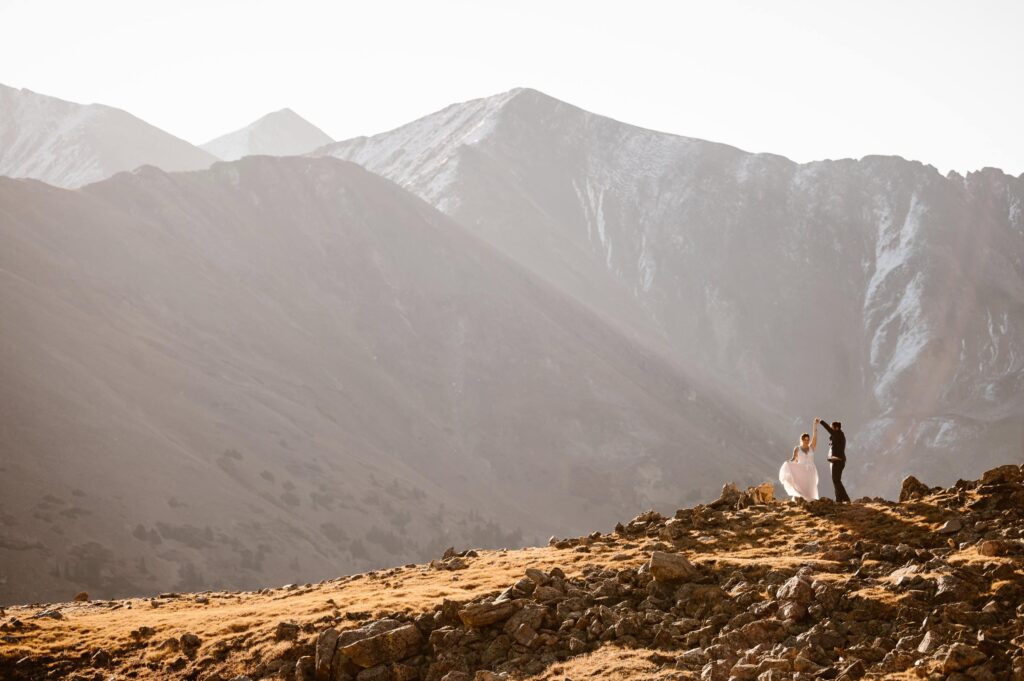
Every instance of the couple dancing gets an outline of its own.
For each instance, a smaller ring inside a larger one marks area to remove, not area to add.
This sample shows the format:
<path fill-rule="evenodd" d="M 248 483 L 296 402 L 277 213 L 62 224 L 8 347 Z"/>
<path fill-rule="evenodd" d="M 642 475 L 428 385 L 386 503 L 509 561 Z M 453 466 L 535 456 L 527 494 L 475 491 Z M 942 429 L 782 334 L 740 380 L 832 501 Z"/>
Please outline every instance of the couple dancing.
<path fill-rule="evenodd" d="M 800 442 L 794 449 L 791 459 L 786 461 L 780 469 L 779 478 L 787 493 L 794 497 L 801 497 L 807 500 L 818 500 L 818 476 L 813 457 L 817 442 L 817 427 L 820 423 L 830 435 L 830 447 L 828 460 L 831 467 L 831 475 L 837 503 L 849 503 L 850 499 L 842 483 L 841 477 L 846 461 L 845 449 L 846 439 L 840 422 L 835 421 L 829 426 L 825 420 L 814 418 L 813 436 L 807 432 L 801 435 Z"/>

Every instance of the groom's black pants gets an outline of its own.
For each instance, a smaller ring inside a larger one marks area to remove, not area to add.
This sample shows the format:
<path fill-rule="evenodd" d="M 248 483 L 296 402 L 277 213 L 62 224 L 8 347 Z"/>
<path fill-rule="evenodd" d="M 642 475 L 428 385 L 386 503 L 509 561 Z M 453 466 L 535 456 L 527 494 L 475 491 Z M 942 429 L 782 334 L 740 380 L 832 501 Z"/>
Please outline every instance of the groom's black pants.
<path fill-rule="evenodd" d="M 850 502 L 850 498 L 847 493 L 841 479 L 845 465 L 845 461 L 840 461 L 836 462 L 831 462 L 831 475 L 835 493 L 836 502 Z"/>

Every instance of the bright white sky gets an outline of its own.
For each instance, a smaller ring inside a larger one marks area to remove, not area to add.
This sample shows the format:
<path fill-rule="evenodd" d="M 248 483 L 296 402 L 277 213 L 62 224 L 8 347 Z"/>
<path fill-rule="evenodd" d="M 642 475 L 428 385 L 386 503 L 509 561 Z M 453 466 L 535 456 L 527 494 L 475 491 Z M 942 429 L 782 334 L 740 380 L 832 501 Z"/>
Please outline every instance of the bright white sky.
<path fill-rule="evenodd" d="M 642 126 L 781 154 L 799 161 L 892 153 L 962 172 L 995 165 L 1015 175 L 1024 172 L 1024 1 L 860 0 L 654 2 L 429 0 L 354 2 L 223 0 L 122 1 L 108 0 L 0 0 L 0 82 L 71 100 L 115 105 L 194 143 L 201 143 L 288 105 L 337 139 L 386 130 L 452 103 L 527 85 L 599 114 Z"/>

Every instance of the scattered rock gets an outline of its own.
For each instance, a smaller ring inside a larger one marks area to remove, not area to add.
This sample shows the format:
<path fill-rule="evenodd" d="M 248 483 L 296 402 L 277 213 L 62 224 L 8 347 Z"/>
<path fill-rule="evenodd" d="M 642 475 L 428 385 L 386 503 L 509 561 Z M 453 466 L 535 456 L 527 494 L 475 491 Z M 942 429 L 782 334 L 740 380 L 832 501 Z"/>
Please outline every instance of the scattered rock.
<path fill-rule="evenodd" d="M 934 631 L 927 631 L 916 649 L 918 653 L 927 654 L 931 654 L 942 643 Z"/>
<path fill-rule="evenodd" d="M 280 640 L 293 640 L 297 639 L 300 632 L 300 628 L 298 624 L 290 622 L 280 622 L 276 625 L 275 632 L 275 639 Z"/>
<path fill-rule="evenodd" d="M 978 549 L 981 555 L 989 557 L 994 557 L 1004 555 L 1005 551 L 1005 546 L 1002 542 L 994 540 L 987 540 L 981 542 Z"/>
<path fill-rule="evenodd" d="M 50 608 L 49 609 L 45 609 L 31 616 L 32 619 L 47 618 L 60 620 L 64 619 L 64 616 L 58 608 Z"/>
<path fill-rule="evenodd" d="M 964 670 L 979 664 L 987 660 L 987 656 L 977 649 L 962 643 L 954 643 L 949 649 L 942 661 L 942 672 L 947 674 Z"/>
<path fill-rule="evenodd" d="M 188 653 L 193 652 L 199 648 L 201 644 L 201 639 L 196 635 L 192 633 L 184 633 L 179 640 L 181 649 Z"/>
<path fill-rule="evenodd" d="M 511 601 L 506 601 L 499 603 L 482 603 L 469 605 L 459 611 L 458 616 L 464 625 L 470 627 L 482 627 L 506 620 L 515 612 L 517 606 Z"/>
<path fill-rule="evenodd" d="M 728 482 L 723 487 L 719 498 L 708 505 L 711 508 L 719 509 L 733 507 L 739 500 L 741 493 L 737 485 L 732 482 Z"/>
<path fill-rule="evenodd" d="M 571 573 L 531 567 L 499 593 L 472 595 L 477 587 L 464 575 L 432 576 L 439 582 L 466 580 L 467 600 L 445 599 L 427 612 L 382 614 L 362 627 L 343 629 L 371 618 L 371 612 L 352 613 L 328 598 L 315 640 L 301 635 L 308 630 L 288 621 L 275 624 L 274 635 L 281 642 L 266 659 L 240 657 L 247 635 L 215 641 L 198 660 L 199 638 L 192 633 L 164 640 L 159 650 L 140 650 L 156 632 L 151 626 L 132 630 L 133 646 L 117 649 L 117 661 L 105 651 L 76 651 L 67 659 L 99 668 L 120 665 L 126 649 L 156 674 L 206 681 L 223 681 L 223 677 L 202 673 L 233 655 L 256 678 L 283 678 L 298 681 L 471 681 L 548 676 L 563 681 L 553 664 L 610 645 L 648 650 L 645 658 L 659 667 L 658 677 L 720 681 L 849 681 L 916 676 L 929 681 L 1024 681 L 1024 580 L 1017 559 L 1024 551 L 1024 479 L 1018 466 L 988 476 L 989 483 L 962 482 L 953 490 L 929 489 L 905 480 L 903 497 L 920 500 L 911 507 L 874 499 L 844 511 L 830 502 L 775 504 L 771 485 L 743 490 L 727 485 L 717 503 L 677 511 L 671 519 L 649 511 L 618 527 L 616 535 L 593 534 L 559 541 L 564 546 L 594 551 L 590 556 L 549 551 L 574 566 Z M 791 550 L 793 562 L 723 561 L 717 553 L 759 544 Z M 11 618 L 0 621 L 0 641 L 17 645 L 31 628 L 59 630 L 61 626 Z M 844 524 L 832 538 L 785 538 L 790 516 L 802 533 L 807 522 Z M 398 571 L 384 570 L 355 577 L 384 589 L 399 583 Z M 949 535 L 930 532 L 919 517 L 936 517 L 928 508 L 951 517 Z M 62 666 L 56 674 L 77 681 L 97 681 L 116 670 L 85 670 L 83 675 Z M 13 666 L 19 677 L 32 678 L 41 661 L 28 657 Z M 462 561 L 473 556 L 450 549 L 438 562 Z M 686 559 L 690 551 L 702 555 L 699 568 Z M 293 596 L 317 588 L 306 585 L 291 592 Z M 636 566 L 642 551 L 650 557 L 646 564 Z M 268 598 L 281 598 L 280 591 L 266 591 Z"/>
<path fill-rule="evenodd" d="M 90 659 L 92 666 L 97 667 L 106 667 L 110 665 L 112 659 L 110 653 L 104 649 L 99 649 L 93 653 Z"/>
<path fill-rule="evenodd" d="M 699 574 L 696 568 L 681 554 L 672 554 L 659 551 L 654 551 L 646 567 L 656 582 L 677 582 L 694 578 Z"/>
<path fill-rule="evenodd" d="M 154 628 L 146 626 L 142 626 L 137 629 L 131 631 L 130 636 L 136 640 L 143 640 L 152 637 L 157 632 Z"/>
<path fill-rule="evenodd" d="M 339 632 L 334 628 L 323 630 L 319 635 L 315 647 L 314 672 L 317 681 L 327 681 L 330 677 L 332 662 L 335 654 L 335 650 L 339 637 Z"/>
<path fill-rule="evenodd" d="M 340 649 L 347 658 L 360 667 L 367 668 L 373 667 L 383 663 L 402 660 L 417 652 L 423 641 L 422 634 L 414 624 L 408 624 L 346 645 Z"/>
<path fill-rule="evenodd" d="M 922 497 L 930 493 L 930 488 L 922 483 L 915 477 L 911 475 L 906 477 L 902 482 L 899 497 L 899 502 L 905 502 Z"/>
<path fill-rule="evenodd" d="M 305 655 L 300 657 L 296 660 L 294 672 L 294 681 L 313 681 L 316 677 L 314 669 L 314 660 L 312 656 Z"/>

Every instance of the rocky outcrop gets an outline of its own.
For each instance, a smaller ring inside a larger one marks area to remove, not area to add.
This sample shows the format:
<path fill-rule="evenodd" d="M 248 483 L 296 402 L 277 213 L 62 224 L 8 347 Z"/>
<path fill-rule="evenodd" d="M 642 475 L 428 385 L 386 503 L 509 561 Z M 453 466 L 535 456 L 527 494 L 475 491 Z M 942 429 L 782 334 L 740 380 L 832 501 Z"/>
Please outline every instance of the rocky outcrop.
<path fill-rule="evenodd" d="M 904 502 L 909 501 L 915 498 L 919 498 L 929 493 L 931 489 L 922 483 L 915 477 L 911 475 L 906 477 L 902 482 L 899 497 L 899 502 Z"/>
<path fill-rule="evenodd" d="M 538 673 L 554 662 L 607 645 L 653 648 L 666 663 L 707 680 L 840 679 L 846 681 L 911 671 L 921 678 L 1024 679 L 1024 628 L 1019 605 L 1024 586 L 1021 573 L 1009 562 L 992 562 L 969 568 L 952 561 L 947 535 L 925 530 L 900 542 L 860 540 L 849 545 L 812 548 L 840 567 L 827 572 L 810 564 L 795 571 L 747 563 L 715 570 L 682 547 L 698 533 L 714 533 L 750 520 L 749 506 L 763 506 L 767 515 L 781 513 L 769 489 L 751 488 L 744 492 L 728 484 L 719 499 L 707 506 L 681 510 L 671 519 L 651 511 L 616 527 L 615 534 L 552 541 L 565 548 L 580 548 L 629 537 L 663 540 L 640 568 L 585 569 L 581 576 L 569 578 L 560 570 L 528 569 L 524 577 L 499 594 L 464 603 L 448 601 L 404 628 L 422 633 L 397 655 L 363 661 L 416 668 L 424 681 L 492 678 Z M 942 526 L 952 527 L 963 551 L 973 547 L 981 556 L 1024 556 L 1024 510 L 1004 508 L 1024 487 L 1020 467 L 1004 467 L 977 481 L 949 490 L 931 489 L 909 478 L 902 501 L 920 501 L 950 515 L 960 500 L 968 508 L 993 509 L 951 514 Z M 353 678 L 407 678 L 395 667 L 361 671 Z M 802 505 L 814 515 L 849 513 L 849 509 L 823 503 Z M 892 591 L 899 599 L 898 607 L 860 594 L 869 589 Z M 330 678 L 348 678 L 335 667 Z M 996 584 L 995 598 L 985 590 Z"/>
<path fill-rule="evenodd" d="M 725 485 L 719 498 L 707 506 L 714 509 L 740 509 L 752 506 L 768 504 L 774 501 L 774 487 L 772 483 L 766 482 L 756 486 L 748 487 L 745 491 L 741 491 L 735 483 L 730 482 Z"/>
<path fill-rule="evenodd" d="M 615 560 L 569 569 L 529 567 L 506 588 L 465 600 L 445 599 L 420 613 L 399 612 L 355 624 L 338 617 L 331 626 L 279 624 L 269 632 L 287 651 L 250 669 L 249 677 L 318 681 L 493 681 L 543 673 L 554 664 L 608 645 L 650 650 L 650 659 L 685 678 L 713 681 L 796 681 L 878 679 L 911 675 L 929 681 L 1024 681 L 1024 505 L 1014 503 L 1024 491 L 1024 476 L 1019 465 L 993 470 L 983 478 L 914 497 L 912 511 L 902 503 L 877 501 L 847 505 L 776 502 L 743 508 L 702 506 L 680 510 L 671 518 L 649 511 L 616 528 L 615 532 L 562 540 L 571 551 L 637 548 L 647 559 L 620 566 Z M 830 527 L 844 527 L 828 542 L 811 541 L 788 550 L 784 560 L 769 563 L 729 557 L 741 548 L 736 542 L 718 551 L 713 542 L 746 532 L 751 546 L 763 551 L 796 524 L 819 521 L 825 515 Z M 223 651 L 187 633 L 158 644 L 167 661 L 162 669 L 202 681 L 223 681 L 229 677 L 194 675 Z M 82 658 L 90 671 L 116 669 L 126 651 L 102 649 Z M 17 638 L 31 625 L 19 620 L 0 625 L 0 634 Z M 952 534 L 938 534 L 934 528 L 955 518 L 960 527 Z M 153 630 L 141 627 L 133 645 L 144 649 Z M 11 678 L 44 678 L 25 667 Z M 896 521 L 923 513 L 929 522 Z M 422 574 L 437 574 L 425 565 Z"/>

